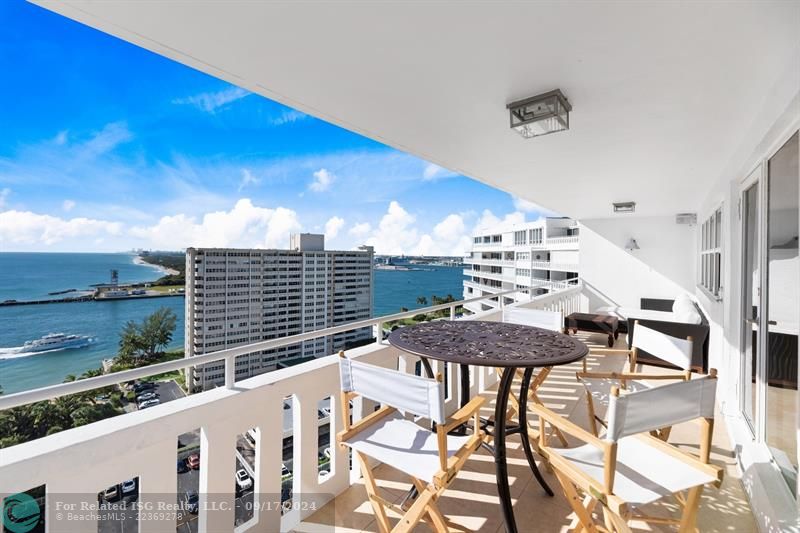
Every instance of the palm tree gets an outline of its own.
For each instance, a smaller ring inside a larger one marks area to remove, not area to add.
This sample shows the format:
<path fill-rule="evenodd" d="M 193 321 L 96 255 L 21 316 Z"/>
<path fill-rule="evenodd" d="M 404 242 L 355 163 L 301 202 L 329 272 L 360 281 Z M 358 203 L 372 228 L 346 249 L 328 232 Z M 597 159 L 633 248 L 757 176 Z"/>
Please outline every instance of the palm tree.
<path fill-rule="evenodd" d="M 426 306 L 427 306 L 428 302 L 427 298 L 424 296 L 420 296 L 418 297 L 417 297 L 416 301 L 419 305 Z"/>

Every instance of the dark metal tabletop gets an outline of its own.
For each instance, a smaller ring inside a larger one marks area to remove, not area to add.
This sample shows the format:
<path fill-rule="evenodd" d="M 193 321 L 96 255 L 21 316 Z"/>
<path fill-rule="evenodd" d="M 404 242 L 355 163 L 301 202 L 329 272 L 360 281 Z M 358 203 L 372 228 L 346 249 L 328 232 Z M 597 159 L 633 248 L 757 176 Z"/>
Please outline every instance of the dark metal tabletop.
<path fill-rule="evenodd" d="M 401 328 L 392 332 L 388 339 L 390 344 L 410 354 L 453 363 L 482 366 L 513 367 L 545 367 L 571 363 L 580 360 L 588 354 L 588 347 L 580 341 L 567 335 L 536 327 L 500 322 L 460 320 L 427 322 Z"/>

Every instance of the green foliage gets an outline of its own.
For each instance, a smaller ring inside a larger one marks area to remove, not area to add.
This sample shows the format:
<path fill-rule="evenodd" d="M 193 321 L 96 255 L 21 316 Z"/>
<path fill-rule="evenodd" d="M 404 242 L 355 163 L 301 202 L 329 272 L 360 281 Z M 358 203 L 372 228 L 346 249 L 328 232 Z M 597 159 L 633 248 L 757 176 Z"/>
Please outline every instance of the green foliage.
<path fill-rule="evenodd" d="M 98 394 L 108 393 L 109 388 L 101 390 L 75 394 L 48 401 L 44 401 L 0 411 L 0 449 L 46 436 L 68 429 L 121 414 L 123 410 L 109 403 L 94 403 L 94 397 Z M 83 379 L 100 371 L 87 371 L 78 379 Z M 68 376 L 73 382 L 76 376 Z"/>
<path fill-rule="evenodd" d="M 422 322 L 426 320 L 427 319 L 427 315 L 423 313 L 412 316 L 412 320 L 415 322 Z"/>
<path fill-rule="evenodd" d="M 426 297 L 424 296 L 420 296 L 418 297 L 417 297 L 416 301 L 419 305 L 426 306 L 428 305 L 428 301 Z"/>
<path fill-rule="evenodd" d="M 158 354 L 171 342 L 177 323 L 177 317 L 171 309 L 163 307 L 146 317 L 140 324 L 129 320 L 120 332 L 118 364 L 124 365 L 130 365 L 135 358 L 152 358 Z"/>

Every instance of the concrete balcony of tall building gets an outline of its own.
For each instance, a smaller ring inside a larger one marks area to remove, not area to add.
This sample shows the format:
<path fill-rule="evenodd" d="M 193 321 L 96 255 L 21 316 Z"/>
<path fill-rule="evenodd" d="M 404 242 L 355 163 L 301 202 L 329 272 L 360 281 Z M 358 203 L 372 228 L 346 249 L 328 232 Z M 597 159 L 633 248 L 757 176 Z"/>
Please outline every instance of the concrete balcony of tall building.
<path fill-rule="evenodd" d="M 412 3 L 322 3 L 34 0 L 50 10 L 237 85 L 504 191 L 519 213 L 557 212 L 576 219 L 580 235 L 543 235 L 541 249 L 579 250 L 579 284 L 508 304 L 528 288 L 463 282 L 479 298 L 462 304 L 479 310 L 467 319 L 499 320 L 507 305 L 616 316 L 629 327 L 648 322 L 698 343 L 697 374 L 718 370 L 717 414 L 710 460 L 728 474 L 720 487 L 704 491 L 698 524 L 700 531 L 800 531 L 798 508 L 798 330 L 800 306 L 798 153 L 800 149 L 800 4 L 795 1 L 690 2 Z M 330 468 L 321 476 L 317 418 L 318 401 L 331 396 L 333 430 L 343 428 L 336 357 L 332 355 L 236 382 L 235 357 L 289 346 L 363 326 L 381 332 L 385 317 L 237 347 L 197 357 L 0 397 L 0 411 L 205 363 L 225 380 L 221 387 L 0 450 L 0 497 L 41 487 L 44 494 L 95 495 L 110 486 L 138 476 L 141 501 L 153 503 L 177 490 L 176 443 L 180 434 L 197 433 L 200 445 L 199 488 L 202 506 L 197 522 L 200 531 L 377 531 L 364 488 L 345 451 L 330 445 Z M 460 529 L 495 532 L 502 529 L 492 459 L 478 452 L 441 499 L 442 512 Z M 564 495 L 542 496 L 517 450 L 511 450 L 511 491 L 519 521 L 533 531 L 580 530 Z M 560 88 L 572 107 L 565 130 L 541 137 L 531 128 L 510 128 L 509 104 Z M 541 401 L 586 428 L 583 391 L 575 385 L 574 366 L 553 370 L 540 391 Z M 253 471 L 256 498 L 266 502 L 251 516 L 237 514 L 235 486 L 237 436 L 254 428 Z M 412 372 L 418 360 L 381 341 L 348 351 L 353 357 L 389 368 Z M 294 402 L 291 480 L 283 492 L 281 416 L 285 398 Z M 410 487 L 382 464 L 375 467 L 387 500 L 400 501 Z M 492 397 L 497 375 L 489 370 L 473 372 L 469 391 Z M 499 253 L 518 251 L 494 236 L 471 243 L 472 251 Z M 685 449 L 697 449 L 691 424 L 676 428 L 669 441 Z M 140 515 L 139 532 L 172 530 L 179 524 Z M 55 531 L 59 509 L 46 506 L 46 528 Z M 459 385 L 450 380 L 447 406 L 453 410 Z M 274 503 L 284 491 L 292 503 L 284 514 Z M 648 512 L 674 513 L 684 499 Z M 274 273 L 282 272 L 299 270 L 298 263 L 285 261 Z M 634 530 L 667 530 L 663 525 L 631 524 Z M 79 531 L 98 530 L 96 517 L 81 524 Z M 604 343 L 606 335 L 580 337 L 590 344 Z M 355 404 L 356 418 L 368 414 L 369 406 Z M 598 358 L 586 363 L 613 371 Z"/>

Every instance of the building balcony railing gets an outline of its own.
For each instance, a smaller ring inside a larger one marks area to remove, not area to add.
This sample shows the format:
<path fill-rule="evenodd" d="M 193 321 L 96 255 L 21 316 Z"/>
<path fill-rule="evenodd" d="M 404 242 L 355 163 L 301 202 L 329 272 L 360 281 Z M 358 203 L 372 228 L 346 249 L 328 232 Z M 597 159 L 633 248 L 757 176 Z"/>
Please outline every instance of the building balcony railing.
<path fill-rule="evenodd" d="M 571 263 L 561 263 L 546 261 L 534 261 L 531 263 L 531 267 L 536 269 L 553 270 L 571 272 L 578 272 L 578 265 Z"/>
<path fill-rule="evenodd" d="M 475 258 L 467 257 L 462 261 L 466 264 L 481 265 L 492 266 L 509 267 L 513 267 L 516 263 L 512 260 L 495 259 L 479 258 Z"/>
<path fill-rule="evenodd" d="M 479 297 L 223 350 L 216 352 L 34 390 L 0 396 L 0 411 L 205 364 L 224 362 L 225 386 L 6 448 L 0 455 L 0 494 L 13 494 L 44 485 L 46 494 L 93 495 L 128 478 L 139 477 L 140 506 L 158 505 L 166 494 L 176 494 L 176 443 L 179 436 L 200 429 L 199 531 L 234 531 L 235 511 L 235 446 L 237 436 L 255 429 L 254 492 L 254 514 L 247 526 L 257 523 L 260 531 L 288 530 L 350 486 L 352 479 L 347 452 L 332 444 L 329 448 L 331 459 L 329 475 L 319 476 L 318 403 L 330 397 L 334 415 L 330 435 L 342 429 L 337 356 L 333 355 L 235 382 L 235 357 L 368 327 L 380 332 L 385 321 L 407 318 L 419 313 L 447 310 L 454 320 L 456 307 L 490 298 Z M 294 401 L 292 499 L 285 514 L 273 500 L 281 493 L 283 432 L 273 430 L 283 426 L 283 403 L 290 396 Z M 413 372 L 417 358 L 398 351 L 383 340 L 348 351 L 348 355 L 382 366 Z M 543 308 L 559 307 L 566 311 L 579 305 L 580 286 L 568 292 L 533 298 L 527 305 Z M 139 515 L 139 532 L 175 530 L 175 518 L 151 518 L 145 513 Z M 495 372 L 487 371 L 471 385 L 479 393 L 497 381 Z M 456 410 L 459 380 L 448 380 L 447 408 Z M 57 506 L 48 506 L 44 512 L 47 525 L 59 521 Z M 80 530 L 97 530 L 97 515 L 88 515 Z M 354 410 L 358 417 L 367 415 L 370 407 L 355 401 Z M 499 320 L 499 313 L 493 312 L 473 317 L 488 320 Z M 449 375 L 457 375 L 455 367 L 448 369 Z"/>
<path fill-rule="evenodd" d="M 577 245 L 579 242 L 579 236 L 573 235 L 574 236 L 569 236 L 547 237 L 545 244 L 546 247 L 558 245 Z"/>

